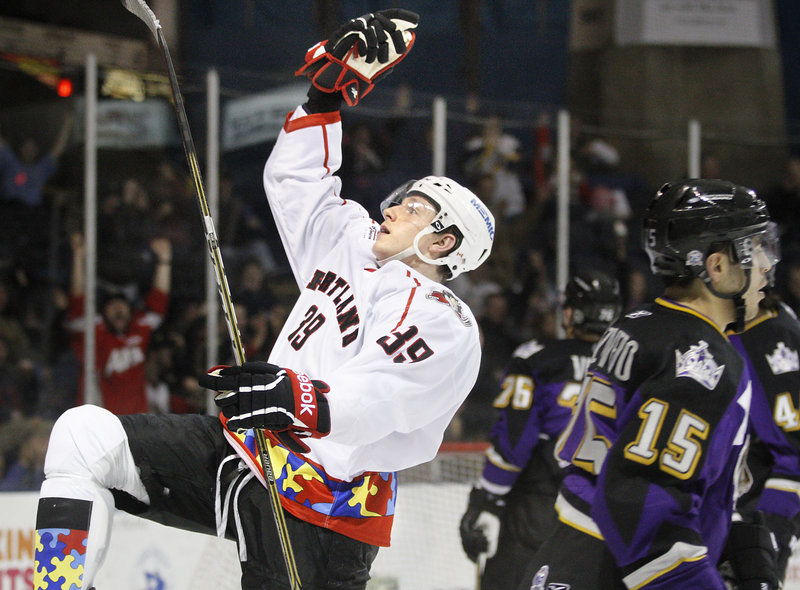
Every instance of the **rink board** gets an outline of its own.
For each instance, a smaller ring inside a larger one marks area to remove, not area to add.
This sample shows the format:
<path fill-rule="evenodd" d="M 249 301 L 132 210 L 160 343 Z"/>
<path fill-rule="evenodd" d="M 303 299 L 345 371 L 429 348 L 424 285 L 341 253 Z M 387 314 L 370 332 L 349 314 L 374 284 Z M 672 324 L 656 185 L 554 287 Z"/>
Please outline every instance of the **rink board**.
<path fill-rule="evenodd" d="M 400 489 L 392 547 L 381 550 L 373 566 L 370 590 L 472 590 L 475 586 L 475 566 L 464 557 L 458 534 L 458 522 L 465 506 L 469 488 L 466 484 L 409 484 Z M 104 567 L 95 581 L 97 589 L 134 590 L 153 588 L 161 590 L 238 590 L 240 571 L 235 543 L 213 537 L 174 529 L 117 512 L 109 551 Z M 25 590 L 32 588 L 34 523 L 37 500 L 36 493 L 0 493 L 0 590 Z M 800 557 L 796 556 L 790 563 L 785 590 L 800 590 Z"/>

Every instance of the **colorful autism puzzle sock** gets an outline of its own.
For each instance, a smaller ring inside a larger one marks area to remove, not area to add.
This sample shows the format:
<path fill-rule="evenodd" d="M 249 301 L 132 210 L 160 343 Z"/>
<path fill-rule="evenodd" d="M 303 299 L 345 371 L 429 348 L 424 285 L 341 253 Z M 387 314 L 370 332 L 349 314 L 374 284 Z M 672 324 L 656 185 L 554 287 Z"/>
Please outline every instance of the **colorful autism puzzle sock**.
<path fill-rule="evenodd" d="M 92 505 L 91 501 L 66 498 L 51 498 L 40 498 L 37 515 L 34 578 L 34 590 L 82 590 L 84 569 L 87 548 L 89 525 Z"/>

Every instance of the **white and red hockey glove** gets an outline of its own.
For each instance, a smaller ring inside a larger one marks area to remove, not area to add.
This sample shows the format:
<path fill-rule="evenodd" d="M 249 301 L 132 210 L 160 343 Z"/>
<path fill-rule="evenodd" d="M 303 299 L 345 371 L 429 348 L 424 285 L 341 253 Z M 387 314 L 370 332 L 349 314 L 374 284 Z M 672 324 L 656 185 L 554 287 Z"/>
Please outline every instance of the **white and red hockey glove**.
<path fill-rule="evenodd" d="M 200 386 L 219 392 L 215 397 L 215 402 L 226 419 L 228 430 L 241 432 L 254 428 L 272 430 L 282 442 L 297 452 L 306 452 L 309 448 L 298 439 L 309 437 L 320 438 L 330 433 L 330 413 L 326 394 L 331 390 L 324 381 L 310 379 L 307 375 L 264 362 L 247 362 L 240 366 L 216 367 L 207 374 L 199 377 Z"/>
<path fill-rule="evenodd" d="M 390 72 L 393 67 L 407 55 L 414 43 L 415 35 L 411 30 L 417 26 L 420 15 L 403 9 L 388 9 L 366 14 L 347 22 L 334 32 L 328 40 L 319 42 L 307 51 L 304 64 L 295 74 L 310 77 L 314 87 L 325 93 L 341 93 L 347 105 L 354 106 L 371 91 L 376 80 Z"/>

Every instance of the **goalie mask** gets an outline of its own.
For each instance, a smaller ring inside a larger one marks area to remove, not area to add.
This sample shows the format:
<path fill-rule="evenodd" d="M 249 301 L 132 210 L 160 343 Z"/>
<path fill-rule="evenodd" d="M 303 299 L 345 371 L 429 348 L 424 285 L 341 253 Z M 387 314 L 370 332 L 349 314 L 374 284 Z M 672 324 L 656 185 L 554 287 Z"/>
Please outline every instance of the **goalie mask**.
<path fill-rule="evenodd" d="M 416 235 L 412 246 L 397 254 L 377 262 L 380 266 L 393 260 L 401 260 L 413 254 L 428 264 L 445 266 L 447 270 L 446 280 L 451 280 L 463 272 L 475 269 L 487 259 L 491 251 L 495 229 L 494 216 L 473 192 L 446 177 L 428 176 L 419 180 L 411 180 L 397 188 L 380 204 L 381 213 L 390 207 L 402 204 L 403 199 L 412 195 L 421 195 L 431 202 L 436 209 L 436 215 L 430 224 Z M 447 255 L 434 259 L 429 258 L 421 253 L 418 245 L 421 237 L 428 234 L 440 232 L 450 230 L 456 237 L 456 244 Z"/>

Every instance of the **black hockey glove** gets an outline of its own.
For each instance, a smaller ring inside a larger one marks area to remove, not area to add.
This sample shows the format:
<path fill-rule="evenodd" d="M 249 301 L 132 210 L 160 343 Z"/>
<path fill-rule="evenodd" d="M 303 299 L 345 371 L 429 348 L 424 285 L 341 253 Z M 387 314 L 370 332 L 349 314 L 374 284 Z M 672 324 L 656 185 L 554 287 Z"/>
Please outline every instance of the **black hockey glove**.
<path fill-rule="evenodd" d="M 776 558 L 777 549 L 773 536 L 765 525 L 763 513 L 758 511 L 754 513 L 751 521 L 737 521 L 732 524 L 725 549 L 726 556 L 729 561 L 734 573 L 738 590 L 776 590 L 780 587 L 777 573 Z"/>
<path fill-rule="evenodd" d="M 326 93 L 341 93 L 348 105 L 353 106 L 371 91 L 376 80 L 389 73 L 394 66 L 405 57 L 413 45 L 415 38 L 414 32 L 410 30 L 417 26 L 419 15 L 403 9 L 387 9 L 353 19 L 344 24 L 331 35 L 329 40 L 319 42 L 307 51 L 304 64 L 295 74 L 310 77 L 314 87 Z"/>
<path fill-rule="evenodd" d="M 505 508 L 505 501 L 503 496 L 498 496 L 478 487 L 473 487 L 470 493 L 467 509 L 460 521 L 460 534 L 463 548 L 470 561 L 477 562 L 480 555 L 485 553 L 488 559 L 496 553 L 500 524 L 500 518 Z"/>
<path fill-rule="evenodd" d="M 785 577 L 789 558 L 791 557 L 793 548 L 798 538 L 796 526 L 793 520 L 773 513 L 764 512 L 764 521 L 766 526 L 773 534 L 777 543 L 778 549 L 776 561 L 776 567 L 778 578 L 782 581 Z"/>
<path fill-rule="evenodd" d="M 326 395 L 331 388 L 322 381 L 310 379 L 307 375 L 264 362 L 247 362 L 240 366 L 218 367 L 199 377 L 200 386 L 220 392 L 215 397 L 215 401 L 227 421 L 227 427 L 233 431 L 245 431 L 251 428 L 267 429 L 275 432 L 280 440 L 295 451 L 291 444 L 299 444 L 303 452 L 309 448 L 297 439 L 307 437 L 320 438 L 330 433 L 330 417 L 328 401 Z"/>

